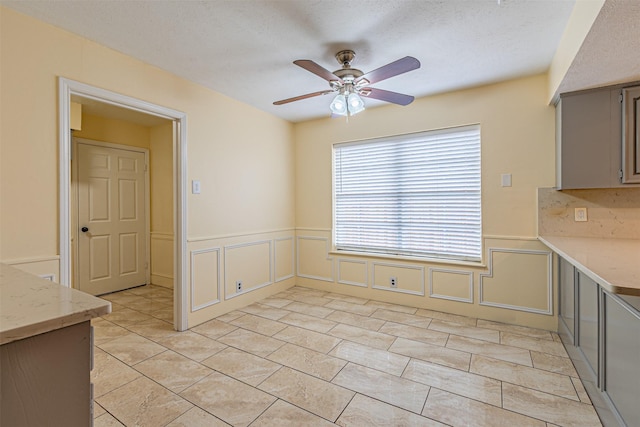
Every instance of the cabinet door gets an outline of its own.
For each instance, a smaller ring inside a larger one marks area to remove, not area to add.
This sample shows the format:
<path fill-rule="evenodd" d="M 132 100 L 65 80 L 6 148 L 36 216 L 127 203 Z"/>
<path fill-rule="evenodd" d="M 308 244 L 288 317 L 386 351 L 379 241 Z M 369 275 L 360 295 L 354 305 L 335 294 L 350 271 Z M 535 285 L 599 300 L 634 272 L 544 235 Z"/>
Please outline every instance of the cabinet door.
<path fill-rule="evenodd" d="M 583 273 L 578 271 L 579 301 L 579 322 L 578 335 L 579 333 L 578 345 L 594 373 L 596 378 L 598 377 L 598 340 L 599 336 L 598 329 L 598 295 L 599 289 L 598 284 Z"/>
<path fill-rule="evenodd" d="M 609 396 L 621 416 L 628 426 L 637 425 L 640 419 L 640 407 L 639 403 L 640 389 L 640 370 L 638 366 L 640 354 L 640 313 L 620 302 L 617 297 L 605 295 L 605 346 L 606 350 L 605 367 L 605 380 L 604 390 Z"/>
<path fill-rule="evenodd" d="M 640 183 L 640 86 L 635 87 L 622 89 L 623 105 L 623 183 Z"/>
<path fill-rule="evenodd" d="M 559 316 L 570 336 L 571 342 L 574 343 L 575 323 L 575 282 L 574 278 L 575 272 L 573 265 L 560 256 L 559 261 Z"/>

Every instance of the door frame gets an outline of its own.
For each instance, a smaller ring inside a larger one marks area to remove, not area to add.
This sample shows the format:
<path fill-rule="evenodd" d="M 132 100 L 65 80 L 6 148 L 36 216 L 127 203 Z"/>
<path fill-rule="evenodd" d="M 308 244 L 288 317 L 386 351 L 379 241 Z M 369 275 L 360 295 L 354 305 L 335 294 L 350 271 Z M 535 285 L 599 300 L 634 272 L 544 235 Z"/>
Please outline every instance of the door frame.
<path fill-rule="evenodd" d="M 71 149 L 70 108 L 72 96 L 82 97 L 171 120 L 174 124 L 173 164 L 174 190 L 174 328 L 180 332 L 188 328 L 187 310 L 186 249 L 187 227 L 186 227 L 187 211 L 187 117 L 185 113 L 131 97 L 65 78 L 59 76 L 58 81 L 59 178 L 59 240 L 60 262 L 60 285 L 71 287 L 71 199 L 71 168 L 70 161 Z"/>
<path fill-rule="evenodd" d="M 79 191 L 77 183 L 79 170 L 78 144 L 88 145 L 110 149 L 125 150 L 144 154 L 145 160 L 144 182 L 145 190 L 144 202 L 145 210 L 145 257 L 144 261 L 146 266 L 145 277 L 146 283 L 150 283 L 151 272 L 150 255 L 150 241 L 151 237 L 150 222 L 150 186 L 149 155 L 149 149 L 140 147 L 95 140 L 79 137 L 71 137 L 72 151 L 71 159 L 77 159 L 72 164 L 71 179 L 72 187 L 71 207 L 77 211 L 71 213 L 71 235 L 72 239 L 76 239 L 76 244 L 73 248 L 72 253 L 72 258 L 75 262 L 71 274 L 74 279 L 70 282 L 75 284 L 79 290 L 79 253 L 78 249 L 79 241 L 79 236 L 77 232 L 80 223 L 77 210 L 79 207 Z"/>

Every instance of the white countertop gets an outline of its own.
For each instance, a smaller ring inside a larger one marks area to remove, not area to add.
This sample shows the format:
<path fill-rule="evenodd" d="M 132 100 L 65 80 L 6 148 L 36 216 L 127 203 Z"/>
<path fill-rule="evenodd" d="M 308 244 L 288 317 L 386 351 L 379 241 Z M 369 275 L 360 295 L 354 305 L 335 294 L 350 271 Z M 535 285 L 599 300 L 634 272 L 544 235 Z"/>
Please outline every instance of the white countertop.
<path fill-rule="evenodd" d="M 548 236 L 539 236 L 539 240 L 610 292 L 618 294 L 640 296 L 640 240 L 634 239 L 619 239 Z"/>
<path fill-rule="evenodd" d="M 65 287 L 4 264 L 0 264 L 0 344 L 4 344 L 79 323 L 110 313 L 111 309 L 110 302 L 71 288 Z"/>

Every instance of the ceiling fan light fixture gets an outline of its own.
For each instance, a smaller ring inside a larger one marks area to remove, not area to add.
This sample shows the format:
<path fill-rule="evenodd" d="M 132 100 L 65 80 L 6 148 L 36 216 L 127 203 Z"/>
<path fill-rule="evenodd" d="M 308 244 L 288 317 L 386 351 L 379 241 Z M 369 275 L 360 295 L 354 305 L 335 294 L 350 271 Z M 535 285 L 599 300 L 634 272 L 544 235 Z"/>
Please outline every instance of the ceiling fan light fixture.
<path fill-rule="evenodd" d="M 348 110 L 350 115 L 354 115 L 364 110 L 365 108 L 364 102 L 358 94 L 354 92 L 349 94 L 347 99 L 348 103 Z"/>
<path fill-rule="evenodd" d="M 333 114 L 338 115 L 347 115 L 348 112 L 347 107 L 347 101 L 344 94 L 340 93 L 333 100 L 330 105 L 330 108 Z"/>

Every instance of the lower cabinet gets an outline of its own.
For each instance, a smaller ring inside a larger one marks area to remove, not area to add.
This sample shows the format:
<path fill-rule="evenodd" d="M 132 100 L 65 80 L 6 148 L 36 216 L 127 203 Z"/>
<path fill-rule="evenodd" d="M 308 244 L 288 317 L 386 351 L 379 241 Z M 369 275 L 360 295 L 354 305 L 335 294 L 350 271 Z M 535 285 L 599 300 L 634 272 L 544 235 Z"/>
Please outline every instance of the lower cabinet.
<path fill-rule="evenodd" d="M 605 427 L 640 427 L 640 297 L 619 295 L 608 292 L 586 274 L 573 266 L 570 262 L 560 257 L 558 273 L 559 291 L 559 330 L 561 338 L 592 401 Z"/>
<path fill-rule="evenodd" d="M 597 383 L 597 380 L 599 371 L 598 367 L 599 359 L 598 355 L 599 347 L 598 318 L 599 312 L 598 308 L 599 288 L 598 284 L 583 273 L 578 271 L 577 277 L 578 281 L 578 290 L 579 300 L 578 304 L 579 310 L 578 335 L 577 344 L 585 357 L 588 365 L 593 372 Z"/>
<path fill-rule="evenodd" d="M 640 425 L 640 313 L 619 297 L 605 294 L 604 301 L 605 319 L 604 323 L 606 356 L 604 369 L 606 373 L 603 388 L 605 392 L 615 407 L 620 416 L 627 426 L 633 426 Z"/>

